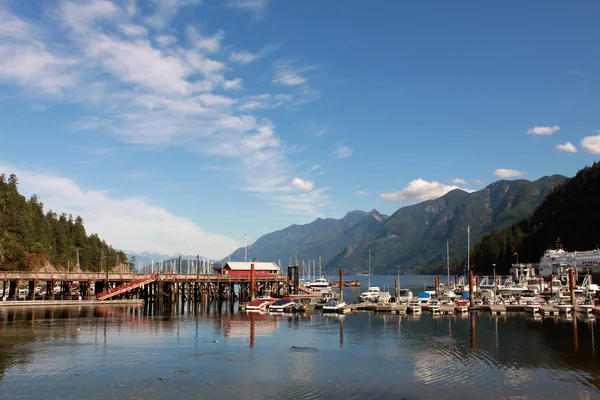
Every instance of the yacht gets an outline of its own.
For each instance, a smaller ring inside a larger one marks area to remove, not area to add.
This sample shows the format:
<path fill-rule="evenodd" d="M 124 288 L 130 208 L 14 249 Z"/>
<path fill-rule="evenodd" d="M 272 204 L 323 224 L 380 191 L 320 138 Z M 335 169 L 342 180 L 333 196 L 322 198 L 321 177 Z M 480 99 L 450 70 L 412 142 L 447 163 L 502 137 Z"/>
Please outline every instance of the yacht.
<path fill-rule="evenodd" d="M 288 312 L 292 311 L 296 303 L 288 299 L 280 299 L 268 305 L 268 310 L 271 312 L 281 312 L 288 311 Z"/>
<path fill-rule="evenodd" d="M 425 291 L 424 292 L 420 292 L 417 297 L 418 302 L 421 306 L 425 305 L 425 306 L 429 305 L 432 298 L 431 294 L 429 292 Z"/>
<path fill-rule="evenodd" d="M 370 301 L 375 302 L 377 302 L 379 298 L 381 291 L 379 287 L 368 287 L 367 291 L 364 292 L 360 294 L 359 299 L 362 302 Z"/>
<path fill-rule="evenodd" d="M 342 312 L 346 306 L 346 303 L 336 298 L 329 298 L 325 304 L 323 306 L 323 311 L 324 313 L 331 312 Z"/>
<path fill-rule="evenodd" d="M 311 282 L 306 285 L 308 287 L 314 292 L 321 292 L 326 291 L 331 289 L 331 283 L 324 278 L 317 278 L 317 279 Z"/>
<path fill-rule="evenodd" d="M 246 307 L 246 311 L 254 312 L 255 311 L 266 311 L 269 305 L 277 300 L 271 297 L 260 297 L 250 302 Z"/>

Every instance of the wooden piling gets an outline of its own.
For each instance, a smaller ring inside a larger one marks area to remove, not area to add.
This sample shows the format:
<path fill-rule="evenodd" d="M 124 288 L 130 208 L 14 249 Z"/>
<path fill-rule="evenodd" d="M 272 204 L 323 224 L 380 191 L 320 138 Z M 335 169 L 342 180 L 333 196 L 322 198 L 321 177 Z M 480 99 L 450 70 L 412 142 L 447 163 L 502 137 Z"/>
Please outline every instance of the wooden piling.
<path fill-rule="evenodd" d="M 339 273 L 339 278 L 340 296 L 340 301 L 343 301 L 343 269 L 340 268 Z"/>
<path fill-rule="evenodd" d="M 473 308 L 474 306 L 474 302 L 473 283 L 473 271 L 471 270 L 469 270 L 469 276 L 468 274 L 469 282 L 469 289 L 470 303 L 470 307 Z"/>
<path fill-rule="evenodd" d="M 251 263 L 251 280 L 250 284 L 251 284 L 250 291 L 251 295 L 250 293 L 251 300 L 252 302 L 255 298 L 255 264 L 253 263 Z"/>
<path fill-rule="evenodd" d="M 575 296 L 574 291 L 575 289 L 574 272 L 572 268 L 570 268 L 569 271 L 569 285 L 570 297 L 571 303 L 573 307 L 573 310 L 575 310 L 575 304 L 576 306 L 575 300 Z"/>

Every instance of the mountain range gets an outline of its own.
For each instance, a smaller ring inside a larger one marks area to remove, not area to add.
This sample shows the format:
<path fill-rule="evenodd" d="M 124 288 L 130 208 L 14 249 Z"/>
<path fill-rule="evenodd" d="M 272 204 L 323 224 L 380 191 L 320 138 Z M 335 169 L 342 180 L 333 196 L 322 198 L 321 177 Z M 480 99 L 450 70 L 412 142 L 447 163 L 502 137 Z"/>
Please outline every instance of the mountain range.
<path fill-rule="evenodd" d="M 248 248 L 248 258 L 263 261 L 281 260 L 282 265 L 292 264 L 297 256 L 299 260 L 318 260 L 320 255 L 326 271 L 341 268 L 347 273 L 366 272 L 370 250 L 372 254 L 372 273 L 396 273 L 398 265 L 403 272 L 411 272 L 427 266 L 445 263 L 446 241 L 451 249 L 451 259 L 465 257 L 467 244 L 467 226 L 470 226 L 471 244 L 475 243 L 486 233 L 496 228 L 502 228 L 532 214 L 552 189 L 567 178 L 561 175 L 544 176 L 536 181 L 520 180 L 501 180 L 493 183 L 481 190 L 471 193 L 458 189 L 452 191 L 439 198 L 400 208 L 392 215 L 388 217 L 375 210 L 369 212 L 359 211 L 350 212 L 340 219 L 318 219 L 308 224 L 291 226 L 262 236 Z M 244 248 L 239 248 L 224 260 L 240 261 L 244 260 Z"/>

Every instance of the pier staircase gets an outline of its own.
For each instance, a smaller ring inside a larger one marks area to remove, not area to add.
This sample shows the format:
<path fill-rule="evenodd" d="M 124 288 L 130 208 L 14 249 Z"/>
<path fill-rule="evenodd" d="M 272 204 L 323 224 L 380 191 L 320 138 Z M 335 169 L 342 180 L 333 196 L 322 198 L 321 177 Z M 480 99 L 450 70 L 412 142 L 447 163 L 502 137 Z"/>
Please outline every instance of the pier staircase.
<path fill-rule="evenodd" d="M 156 281 L 156 275 L 150 275 L 124 284 L 108 290 L 102 292 L 97 295 L 97 300 L 105 300 L 118 295 L 123 294 L 130 291 Z"/>

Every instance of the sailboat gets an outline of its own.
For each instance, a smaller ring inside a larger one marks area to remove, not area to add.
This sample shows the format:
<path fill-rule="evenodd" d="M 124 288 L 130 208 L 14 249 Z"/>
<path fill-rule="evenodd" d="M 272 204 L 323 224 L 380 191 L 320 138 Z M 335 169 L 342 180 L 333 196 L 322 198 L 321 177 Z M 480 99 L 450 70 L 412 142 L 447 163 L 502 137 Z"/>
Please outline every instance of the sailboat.
<path fill-rule="evenodd" d="M 369 270 L 368 279 L 368 286 L 367 291 L 360 294 L 359 299 L 361 302 L 370 301 L 377 302 L 381 291 L 379 287 L 371 286 L 371 250 L 369 250 L 369 257 L 368 272 Z"/>
<path fill-rule="evenodd" d="M 448 300 L 452 301 L 456 296 L 456 295 L 450 286 L 450 271 L 449 250 L 449 243 L 447 240 L 447 282 L 441 294 L 442 294 L 441 298 L 447 302 Z"/>

